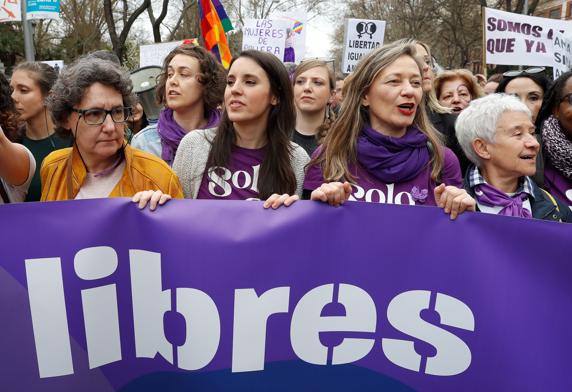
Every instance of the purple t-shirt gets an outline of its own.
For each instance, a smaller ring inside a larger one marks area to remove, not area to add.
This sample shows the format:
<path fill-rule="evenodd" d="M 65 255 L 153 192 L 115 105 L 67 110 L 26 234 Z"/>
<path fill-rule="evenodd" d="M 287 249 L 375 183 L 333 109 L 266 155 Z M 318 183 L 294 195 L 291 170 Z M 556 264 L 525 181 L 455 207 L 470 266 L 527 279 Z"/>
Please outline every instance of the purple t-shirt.
<path fill-rule="evenodd" d="M 387 184 L 380 181 L 371 175 L 359 163 L 355 166 L 350 165 L 349 169 L 356 179 L 357 184 L 352 184 L 352 193 L 348 200 L 394 204 L 415 205 L 426 205 L 435 206 L 436 202 L 433 193 L 436 184 L 431 178 L 431 170 L 430 166 L 424 169 L 413 179 L 405 182 Z M 447 185 L 462 187 L 461 171 L 458 159 L 450 149 L 443 147 L 444 155 L 444 165 L 441 174 L 441 181 Z M 324 183 L 322 170 L 317 164 L 309 168 L 305 178 L 304 189 L 312 191 Z M 320 153 L 320 147 L 313 155 L 313 157 Z"/>
<path fill-rule="evenodd" d="M 544 175 L 545 187 L 547 191 L 560 200 L 572 208 L 572 181 L 563 176 L 548 160 L 545 163 Z"/>
<path fill-rule="evenodd" d="M 208 168 L 203 175 L 197 198 L 202 199 L 243 200 L 259 200 L 257 187 L 259 175 L 260 166 L 266 154 L 266 147 L 259 149 L 249 149 L 233 146 L 230 159 L 228 164 L 228 168 L 224 167 Z"/>

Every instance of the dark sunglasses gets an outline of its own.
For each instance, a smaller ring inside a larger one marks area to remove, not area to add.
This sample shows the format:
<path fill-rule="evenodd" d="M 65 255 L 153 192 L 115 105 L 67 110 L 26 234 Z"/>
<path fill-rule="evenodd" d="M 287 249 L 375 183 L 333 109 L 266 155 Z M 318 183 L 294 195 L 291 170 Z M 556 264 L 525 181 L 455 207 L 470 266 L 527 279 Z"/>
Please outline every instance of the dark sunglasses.
<path fill-rule="evenodd" d="M 518 70 L 508 71 L 504 73 L 503 74 L 504 77 L 515 77 L 524 75 L 528 75 L 537 74 L 545 71 L 545 67 L 532 67 L 534 68 L 530 68 L 523 70 Z"/>

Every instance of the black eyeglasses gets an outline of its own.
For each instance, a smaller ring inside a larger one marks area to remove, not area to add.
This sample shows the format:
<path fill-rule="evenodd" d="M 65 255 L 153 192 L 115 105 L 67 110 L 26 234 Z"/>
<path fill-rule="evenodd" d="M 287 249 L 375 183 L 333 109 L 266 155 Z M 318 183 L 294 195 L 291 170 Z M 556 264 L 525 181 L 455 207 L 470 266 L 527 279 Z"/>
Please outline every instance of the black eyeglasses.
<path fill-rule="evenodd" d="M 566 101 L 568 102 L 568 104 L 572 105 L 572 93 L 566 95 L 562 97 L 561 97 L 559 101 L 560 103 Z"/>
<path fill-rule="evenodd" d="M 537 74 L 545 71 L 545 67 L 532 67 L 534 68 L 530 68 L 523 70 L 518 70 L 508 71 L 504 73 L 503 74 L 504 77 L 515 77 L 523 75 L 528 75 Z"/>
<path fill-rule="evenodd" d="M 80 114 L 84 121 L 87 125 L 100 125 L 104 123 L 107 115 L 110 115 L 113 122 L 116 123 L 122 123 L 126 122 L 131 115 L 132 107 L 117 107 L 110 110 L 100 109 L 79 109 L 73 108 L 72 110 Z"/>

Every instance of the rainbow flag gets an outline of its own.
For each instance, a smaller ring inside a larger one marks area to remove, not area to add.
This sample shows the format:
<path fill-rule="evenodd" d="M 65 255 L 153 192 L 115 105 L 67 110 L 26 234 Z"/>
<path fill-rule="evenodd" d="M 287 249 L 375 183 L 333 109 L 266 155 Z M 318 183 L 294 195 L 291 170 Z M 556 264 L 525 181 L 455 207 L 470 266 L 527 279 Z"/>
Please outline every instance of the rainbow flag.
<path fill-rule="evenodd" d="M 204 39 L 206 49 L 212 52 L 227 70 L 230 65 L 232 58 L 225 33 L 234 29 L 232 24 L 219 0 L 198 0 L 199 4 L 199 9 L 201 21 L 201 29 Z"/>
<path fill-rule="evenodd" d="M 299 34 L 301 34 L 301 33 L 303 29 L 303 23 L 299 21 L 295 21 L 293 28 L 293 31 Z"/>

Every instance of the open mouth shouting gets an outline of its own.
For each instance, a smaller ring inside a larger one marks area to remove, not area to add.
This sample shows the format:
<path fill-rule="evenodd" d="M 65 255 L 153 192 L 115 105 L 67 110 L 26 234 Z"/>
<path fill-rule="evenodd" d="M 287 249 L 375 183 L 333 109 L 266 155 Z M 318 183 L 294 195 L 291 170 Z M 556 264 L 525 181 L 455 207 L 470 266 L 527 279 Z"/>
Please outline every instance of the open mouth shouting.
<path fill-rule="evenodd" d="M 415 103 L 404 103 L 397 106 L 398 107 L 398 111 L 402 114 L 408 116 L 414 115 L 416 111 L 416 107 Z"/>

